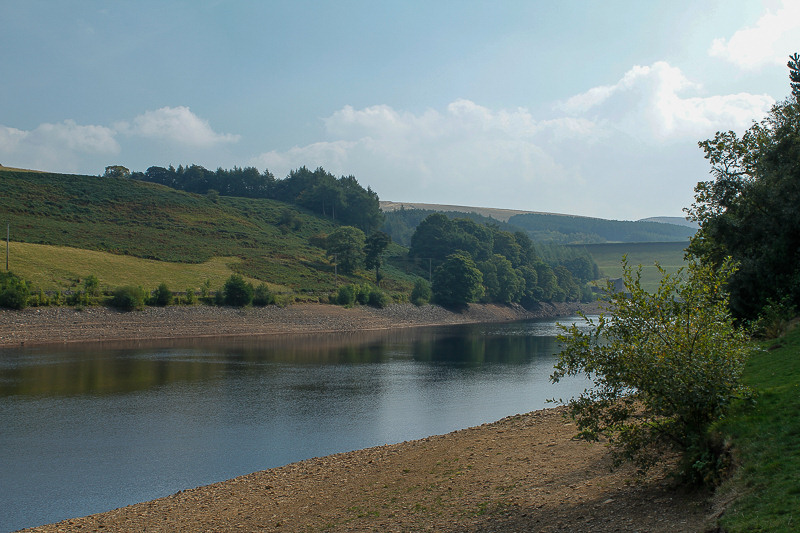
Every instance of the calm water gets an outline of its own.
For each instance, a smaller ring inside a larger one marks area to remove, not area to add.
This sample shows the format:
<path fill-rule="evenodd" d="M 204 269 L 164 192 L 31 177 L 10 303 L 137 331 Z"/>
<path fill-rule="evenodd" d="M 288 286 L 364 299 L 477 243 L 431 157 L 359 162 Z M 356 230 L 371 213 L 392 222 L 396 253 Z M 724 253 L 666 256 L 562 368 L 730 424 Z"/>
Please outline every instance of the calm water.
<path fill-rule="evenodd" d="M 282 338 L 209 339 L 152 343 L 107 343 L 43 349 L 0 350 L 0 531 L 8 531 L 107 510 L 307 458 L 440 434 L 544 407 L 549 397 L 568 397 L 582 390 L 586 382 L 574 380 L 552 385 L 548 380 L 554 362 L 556 325 L 552 320 L 509 324 L 408 329 L 399 331 Z"/>

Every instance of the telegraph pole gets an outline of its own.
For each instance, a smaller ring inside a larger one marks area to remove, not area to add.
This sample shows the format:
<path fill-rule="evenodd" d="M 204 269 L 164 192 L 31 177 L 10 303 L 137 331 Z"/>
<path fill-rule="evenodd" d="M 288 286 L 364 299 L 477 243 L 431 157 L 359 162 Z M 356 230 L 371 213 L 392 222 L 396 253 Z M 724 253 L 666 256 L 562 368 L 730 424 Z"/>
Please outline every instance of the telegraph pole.
<path fill-rule="evenodd" d="M 7 238 L 6 259 L 6 271 L 10 270 L 9 269 L 9 254 L 10 232 L 10 223 L 7 223 Z"/>

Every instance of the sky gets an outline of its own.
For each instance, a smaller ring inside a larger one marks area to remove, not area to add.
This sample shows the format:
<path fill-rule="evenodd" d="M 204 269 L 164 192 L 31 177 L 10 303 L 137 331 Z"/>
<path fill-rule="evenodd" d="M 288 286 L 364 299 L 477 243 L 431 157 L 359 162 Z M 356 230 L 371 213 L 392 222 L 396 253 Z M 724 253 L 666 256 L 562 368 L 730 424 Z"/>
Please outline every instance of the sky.
<path fill-rule="evenodd" d="M 353 175 L 385 200 L 505 208 L 629 220 L 655 216 L 683 216 L 698 181 L 710 179 L 708 163 L 697 143 L 721 131 L 743 132 L 789 94 L 787 56 L 800 50 L 800 0 L 782 0 L 424 1 L 301 1 L 165 0 L 108 1 L 1 0 L 0 9 L 0 165 L 75 174 L 101 175 L 107 165 L 122 165 L 135 172 L 158 166 L 198 164 L 210 169 L 254 166 L 284 179 L 291 169 L 321 167 L 337 176 Z"/>

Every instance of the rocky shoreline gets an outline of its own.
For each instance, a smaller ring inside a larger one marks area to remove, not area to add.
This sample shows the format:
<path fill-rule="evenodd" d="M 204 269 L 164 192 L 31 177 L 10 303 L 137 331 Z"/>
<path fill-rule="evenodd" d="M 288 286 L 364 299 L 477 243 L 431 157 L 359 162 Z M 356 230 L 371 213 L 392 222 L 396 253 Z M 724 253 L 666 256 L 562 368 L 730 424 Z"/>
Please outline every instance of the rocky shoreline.
<path fill-rule="evenodd" d="M 411 304 L 394 304 L 382 309 L 364 306 L 349 308 L 319 304 L 299 304 L 282 307 L 273 306 L 243 309 L 198 305 L 192 306 L 148 307 L 141 311 L 121 312 L 103 307 L 88 307 L 80 310 L 67 307 L 30 308 L 20 311 L 0 310 L 0 347 L 53 343 L 124 340 L 146 340 L 222 336 L 341 332 L 452 324 L 511 321 L 535 318 L 569 316 L 580 310 L 592 312 L 597 304 L 564 303 L 540 304 L 537 309 L 527 310 L 521 307 L 490 304 L 472 304 L 462 312 L 456 312 L 432 305 L 418 307 Z"/>

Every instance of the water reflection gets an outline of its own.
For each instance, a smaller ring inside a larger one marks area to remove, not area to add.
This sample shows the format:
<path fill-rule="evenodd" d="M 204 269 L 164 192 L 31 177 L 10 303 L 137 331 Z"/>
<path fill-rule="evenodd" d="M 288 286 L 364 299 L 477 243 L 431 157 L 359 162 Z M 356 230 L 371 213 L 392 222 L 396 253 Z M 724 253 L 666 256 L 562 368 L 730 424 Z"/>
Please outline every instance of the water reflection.
<path fill-rule="evenodd" d="M 514 324 L 441 327 L 324 335 L 221 338 L 125 343 L 101 343 L 0 351 L 0 532 L 102 511 L 305 458 L 439 434 L 543 407 L 546 399 L 582 390 L 584 381 L 561 382 L 557 393 L 548 382 L 556 348 L 552 321 Z"/>
<path fill-rule="evenodd" d="M 531 329 L 516 325 L 503 325 L 493 328 L 477 325 L 447 327 L 357 332 L 339 334 L 244 337 L 210 337 L 161 341 L 105 342 L 0 350 L 0 396 L 54 396 L 119 394 L 151 389 L 173 383 L 209 381 L 237 373 L 257 374 L 269 371 L 277 365 L 345 365 L 382 363 L 392 358 L 411 356 L 417 362 L 455 364 L 465 367 L 479 367 L 486 364 L 525 364 L 538 353 L 552 354 L 556 349 L 555 338 L 531 334 Z"/>

